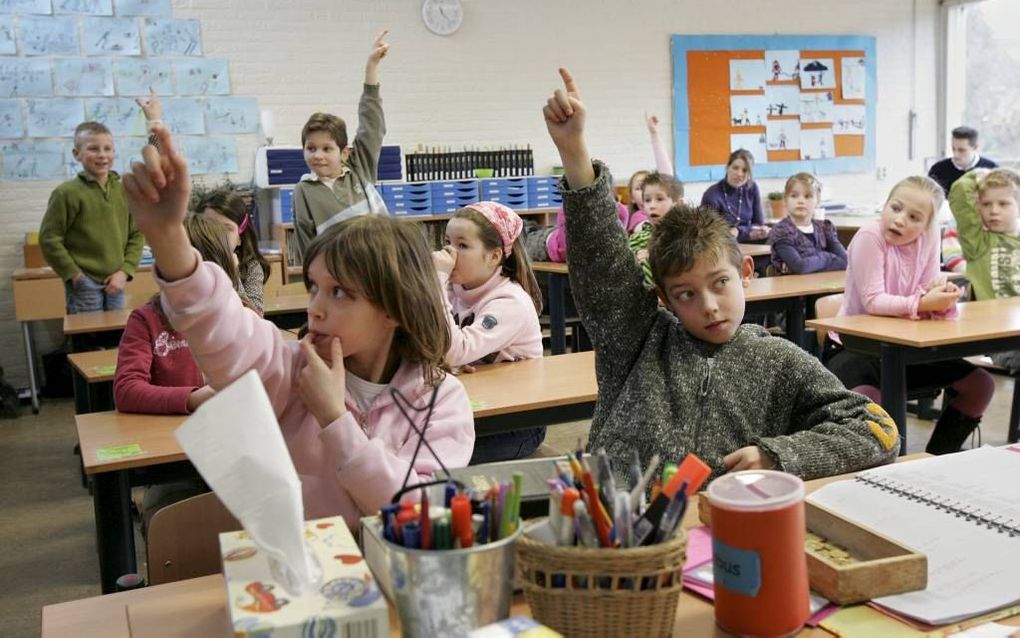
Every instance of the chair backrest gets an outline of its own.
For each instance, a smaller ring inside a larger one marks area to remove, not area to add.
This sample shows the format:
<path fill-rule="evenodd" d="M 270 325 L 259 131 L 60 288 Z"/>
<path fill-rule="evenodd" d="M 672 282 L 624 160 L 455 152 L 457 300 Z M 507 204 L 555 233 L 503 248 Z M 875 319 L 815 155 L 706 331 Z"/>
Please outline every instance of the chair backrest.
<path fill-rule="evenodd" d="M 154 585 L 218 573 L 222 570 L 218 533 L 239 530 L 243 527 L 227 510 L 214 493 L 210 492 L 180 501 L 157 511 L 149 523 L 147 536 L 148 584 Z"/>
<path fill-rule="evenodd" d="M 844 295 L 841 293 L 819 297 L 815 302 L 815 317 L 821 319 L 828 318 L 836 316 L 843 301 Z M 828 334 L 824 331 L 819 331 L 816 336 L 819 347 L 824 346 L 825 339 Z"/>

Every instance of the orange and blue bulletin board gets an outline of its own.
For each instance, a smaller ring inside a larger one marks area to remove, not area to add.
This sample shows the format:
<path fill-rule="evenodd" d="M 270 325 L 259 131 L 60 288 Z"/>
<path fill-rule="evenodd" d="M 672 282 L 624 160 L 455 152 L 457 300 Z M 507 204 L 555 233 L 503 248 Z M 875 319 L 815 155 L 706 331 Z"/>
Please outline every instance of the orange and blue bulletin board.
<path fill-rule="evenodd" d="M 711 181 L 724 178 L 728 154 L 741 147 L 753 152 L 755 177 L 783 177 L 802 171 L 820 174 L 867 172 L 875 168 L 875 127 L 876 71 L 875 38 L 866 36 L 730 36 L 672 35 L 671 40 L 673 67 L 674 148 L 677 175 L 686 181 Z"/>

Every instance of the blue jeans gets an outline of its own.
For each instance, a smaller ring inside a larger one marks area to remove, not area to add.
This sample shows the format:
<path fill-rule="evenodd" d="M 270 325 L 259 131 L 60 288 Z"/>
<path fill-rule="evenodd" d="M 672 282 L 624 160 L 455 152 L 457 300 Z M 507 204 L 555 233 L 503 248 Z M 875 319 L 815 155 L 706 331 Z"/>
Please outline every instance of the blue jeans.
<path fill-rule="evenodd" d="M 474 451 L 470 461 L 470 465 L 517 459 L 529 456 L 541 445 L 544 440 L 546 432 L 545 426 L 531 429 L 508 432 L 476 438 Z"/>
<path fill-rule="evenodd" d="M 76 284 L 65 280 L 65 296 L 67 313 L 72 314 L 83 312 L 123 309 L 125 301 L 123 291 L 115 294 L 110 294 L 105 291 L 105 286 L 102 282 L 98 282 L 87 275 L 83 275 Z"/>

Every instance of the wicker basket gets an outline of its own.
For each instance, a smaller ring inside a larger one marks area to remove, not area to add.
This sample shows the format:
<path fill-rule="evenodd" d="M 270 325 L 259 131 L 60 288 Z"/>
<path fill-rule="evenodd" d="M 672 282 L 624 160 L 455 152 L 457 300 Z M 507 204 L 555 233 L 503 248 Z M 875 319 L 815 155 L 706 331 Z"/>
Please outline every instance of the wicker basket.
<path fill-rule="evenodd" d="M 682 529 L 672 540 L 662 544 L 630 549 L 594 549 L 545 545 L 524 533 L 517 542 L 517 557 L 522 576 L 524 592 L 535 619 L 567 636 L 598 637 L 638 636 L 645 638 L 672 635 L 677 605 L 682 588 L 682 575 L 687 537 Z"/>

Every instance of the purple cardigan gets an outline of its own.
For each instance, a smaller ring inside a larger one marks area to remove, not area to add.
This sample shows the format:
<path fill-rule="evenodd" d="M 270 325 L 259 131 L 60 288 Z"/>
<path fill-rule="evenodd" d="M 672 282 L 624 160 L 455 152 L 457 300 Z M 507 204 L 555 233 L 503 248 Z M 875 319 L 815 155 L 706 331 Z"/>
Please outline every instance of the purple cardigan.
<path fill-rule="evenodd" d="M 729 225 L 738 228 L 738 242 L 747 242 L 752 226 L 764 226 L 764 219 L 759 188 L 753 180 L 736 189 L 728 185 L 724 179 L 709 187 L 705 192 L 701 201 L 701 205 L 710 207 L 720 212 Z"/>
<path fill-rule="evenodd" d="M 839 241 L 834 224 L 830 221 L 811 220 L 815 231 L 811 234 L 802 233 L 788 216 L 774 225 L 768 239 L 771 248 L 771 262 L 778 274 L 804 274 L 813 272 L 843 270 L 847 265 L 847 253 Z"/>

